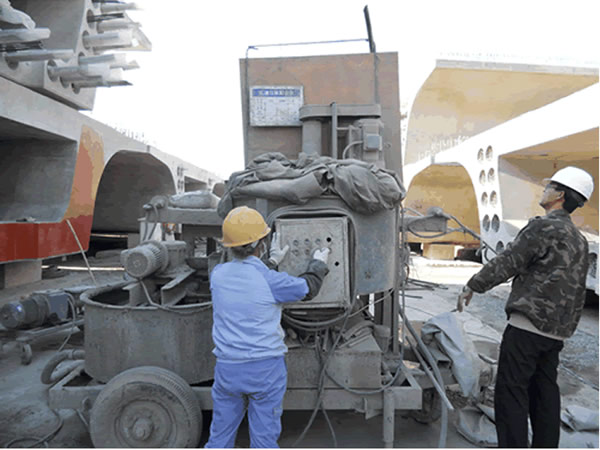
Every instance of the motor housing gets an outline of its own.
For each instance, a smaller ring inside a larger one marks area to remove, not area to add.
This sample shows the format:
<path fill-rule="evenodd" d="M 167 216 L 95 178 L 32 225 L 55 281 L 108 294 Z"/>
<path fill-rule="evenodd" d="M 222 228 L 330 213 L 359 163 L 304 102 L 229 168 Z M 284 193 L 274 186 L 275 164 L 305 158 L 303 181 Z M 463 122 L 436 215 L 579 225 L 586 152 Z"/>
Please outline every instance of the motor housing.
<path fill-rule="evenodd" d="M 35 293 L 22 300 L 10 302 L 2 306 L 0 310 L 0 321 L 5 328 L 10 329 L 21 329 L 32 328 L 44 325 L 48 323 L 53 324 L 62 322 L 73 316 L 74 299 L 71 294 L 63 291 L 56 292 Z"/>

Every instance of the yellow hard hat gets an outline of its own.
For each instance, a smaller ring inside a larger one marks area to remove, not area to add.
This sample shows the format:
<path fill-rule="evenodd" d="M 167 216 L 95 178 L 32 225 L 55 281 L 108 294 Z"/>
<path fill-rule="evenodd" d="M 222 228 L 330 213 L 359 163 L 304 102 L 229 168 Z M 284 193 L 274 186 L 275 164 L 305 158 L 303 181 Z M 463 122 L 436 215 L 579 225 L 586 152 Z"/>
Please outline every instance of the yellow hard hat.
<path fill-rule="evenodd" d="M 222 227 L 222 231 L 223 237 L 221 241 L 222 245 L 226 247 L 234 247 L 246 245 L 259 240 L 268 235 L 271 230 L 267 225 L 262 216 L 259 212 L 246 206 L 242 206 L 233 209 L 229 212 L 224 221 Z"/>

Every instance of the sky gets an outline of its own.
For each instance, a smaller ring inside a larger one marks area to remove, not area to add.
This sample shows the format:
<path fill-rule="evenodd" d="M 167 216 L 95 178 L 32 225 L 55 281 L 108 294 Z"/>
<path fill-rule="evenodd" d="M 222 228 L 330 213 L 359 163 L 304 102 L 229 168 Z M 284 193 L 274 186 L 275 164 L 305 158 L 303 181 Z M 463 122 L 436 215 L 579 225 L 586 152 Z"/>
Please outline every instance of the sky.
<path fill-rule="evenodd" d="M 124 73 L 133 86 L 98 89 L 92 118 L 142 135 L 152 145 L 226 179 L 231 172 L 244 169 L 239 59 L 244 58 L 250 45 L 367 38 L 363 7 L 368 5 L 377 52 L 398 52 L 401 111 L 408 112 L 417 92 L 435 66 L 438 58 L 474 59 L 599 67 L 598 26 L 600 2 L 596 0 L 478 0 L 262 0 L 258 1 L 196 0 L 137 0 L 141 10 L 130 13 L 153 44 L 152 52 L 129 52 L 129 59 L 137 61 L 142 68 Z M 367 41 L 354 43 L 263 48 L 248 51 L 248 57 L 271 57 L 322 54 L 369 53 Z"/>

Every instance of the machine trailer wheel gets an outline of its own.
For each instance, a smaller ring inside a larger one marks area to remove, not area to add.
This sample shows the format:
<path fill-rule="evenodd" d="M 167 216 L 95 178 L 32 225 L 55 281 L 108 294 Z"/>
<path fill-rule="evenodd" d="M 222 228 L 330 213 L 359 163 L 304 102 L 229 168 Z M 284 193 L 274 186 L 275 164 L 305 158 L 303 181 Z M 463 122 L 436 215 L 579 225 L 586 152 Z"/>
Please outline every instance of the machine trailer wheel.
<path fill-rule="evenodd" d="M 103 448 L 112 447 L 128 448 L 157 447 L 181 448 L 197 447 L 200 438 L 202 425 L 202 413 L 194 393 L 189 385 L 180 377 L 169 370 L 152 366 L 144 366 L 127 370 L 117 375 L 108 382 L 98 396 L 93 405 L 90 418 L 90 434 L 94 446 Z"/>
<path fill-rule="evenodd" d="M 441 417 L 441 398 L 435 388 L 423 389 L 422 400 L 422 408 L 419 410 L 410 411 L 410 416 L 416 421 L 420 423 L 427 424 L 434 422 Z"/>
<path fill-rule="evenodd" d="M 26 343 L 21 345 L 21 364 L 24 365 L 28 365 L 31 363 L 33 355 L 31 346 Z"/>

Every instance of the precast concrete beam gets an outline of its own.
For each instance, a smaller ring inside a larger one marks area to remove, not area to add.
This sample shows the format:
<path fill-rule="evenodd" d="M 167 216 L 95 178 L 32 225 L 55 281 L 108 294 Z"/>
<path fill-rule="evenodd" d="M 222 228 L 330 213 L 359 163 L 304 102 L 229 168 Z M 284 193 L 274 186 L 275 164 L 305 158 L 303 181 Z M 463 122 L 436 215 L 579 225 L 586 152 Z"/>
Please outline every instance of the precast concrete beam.
<path fill-rule="evenodd" d="M 105 231 L 137 231 L 141 205 L 157 194 L 183 192 L 189 187 L 205 187 L 210 190 L 220 179 L 209 172 L 127 136 L 61 103 L 6 79 L 0 78 L 0 165 L 3 169 L 0 186 L 0 263 L 24 260 L 33 260 L 79 252 L 69 223 L 86 249 L 94 221 Z M 112 157 L 123 152 L 133 154 L 142 162 L 153 161 L 138 166 L 130 165 L 130 171 L 120 171 L 120 177 L 112 177 L 119 194 L 103 198 L 104 190 L 98 190 L 101 178 Z M 96 213 L 95 204 L 105 205 L 108 198 L 124 209 L 100 207 Z M 145 189 L 136 189 L 135 182 L 144 183 Z"/>
<path fill-rule="evenodd" d="M 40 0 L 35 1 L 13 0 L 12 7 L 2 8 L 0 14 L 22 28 L 17 27 L 6 30 L 0 30 L 0 44 L 6 47 L 6 51 L 0 54 L 0 76 L 59 101 L 70 107 L 81 110 L 92 110 L 94 102 L 96 87 L 130 85 L 111 76 L 102 77 L 101 82 L 81 82 L 79 78 L 59 77 L 54 72 L 62 66 L 79 66 L 84 58 L 96 58 L 98 52 L 104 52 L 114 49 L 121 51 L 138 50 L 151 50 L 151 44 L 140 28 L 140 24 L 134 22 L 123 12 L 130 9 L 135 9 L 135 5 L 128 3 L 102 3 L 89 0 L 55 0 L 51 2 Z M 139 66 L 133 63 L 120 63 L 109 68 L 133 69 Z M 111 20 L 107 20 L 107 15 L 102 12 L 102 8 L 118 11 L 114 17 L 110 14 Z M 43 45 L 43 49 L 30 49 L 26 47 Z"/>
<path fill-rule="evenodd" d="M 503 63 L 499 62 L 481 61 L 438 60 L 434 69 L 417 94 L 410 111 L 406 140 L 405 163 L 410 164 L 453 147 L 465 140 L 530 111 L 543 107 L 586 87 L 598 82 L 598 68 L 566 67 L 546 65 Z"/>
<path fill-rule="evenodd" d="M 470 138 L 451 148 L 429 156 L 416 163 L 405 166 L 405 178 L 410 185 L 423 179 L 423 174 L 435 168 L 440 179 L 452 173 L 450 168 L 457 164 L 464 167 L 475 196 L 480 229 L 482 238 L 495 249 L 500 251 L 511 241 L 532 216 L 545 214 L 538 202 L 544 187 L 543 179 L 551 176 L 556 170 L 569 165 L 581 167 L 593 176 L 598 186 L 598 132 L 600 121 L 597 114 L 592 114 L 600 103 L 600 86 L 596 83 L 547 105 L 530 111 Z M 598 187 L 589 201 L 572 214 L 573 221 L 592 240 L 598 240 Z M 418 184 L 424 200 L 433 205 L 437 201 L 444 202 L 446 197 L 440 198 L 436 196 L 438 192 L 433 179 L 429 185 Z M 415 198 L 409 187 L 407 198 Z"/>

